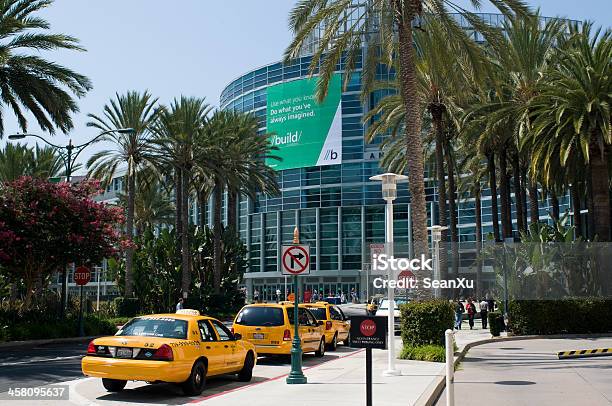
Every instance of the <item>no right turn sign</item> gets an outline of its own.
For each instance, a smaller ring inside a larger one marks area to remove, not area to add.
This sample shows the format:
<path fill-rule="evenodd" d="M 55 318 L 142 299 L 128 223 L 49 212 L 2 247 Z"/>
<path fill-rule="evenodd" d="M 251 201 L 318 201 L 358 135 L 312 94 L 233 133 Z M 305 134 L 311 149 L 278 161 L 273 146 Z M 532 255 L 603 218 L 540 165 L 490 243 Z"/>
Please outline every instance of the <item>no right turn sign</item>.
<path fill-rule="evenodd" d="M 291 245 L 289 246 L 283 246 L 282 251 L 281 262 L 282 274 L 287 275 L 301 275 L 310 273 L 310 261 L 309 246 L 305 245 Z"/>

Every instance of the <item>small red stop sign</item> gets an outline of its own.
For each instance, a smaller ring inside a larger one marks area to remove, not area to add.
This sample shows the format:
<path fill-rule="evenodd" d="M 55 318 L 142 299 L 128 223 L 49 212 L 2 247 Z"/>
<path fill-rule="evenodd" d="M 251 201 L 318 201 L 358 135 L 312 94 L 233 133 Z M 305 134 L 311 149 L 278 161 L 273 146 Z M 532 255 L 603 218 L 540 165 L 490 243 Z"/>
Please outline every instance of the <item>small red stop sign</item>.
<path fill-rule="evenodd" d="M 373 336 L 376 332 L 376 323 L 372 320 L 364 320 L 360 325 L 360 332 L 365 336 L 369 337 Z"/>
<path fill-rule="evenodd" d="M 78 266 L 75 271 L 74 278 L 76 284 L 82 286 L 87 284 L 91 279 L 91 273 L 89 269 L 87 267 L 83 266 Z"/>
<path fill-rule="evenodd" d="M 398 280 L 401 279 L 405 278 L 406 279 L 414 279 L 415 277 L 414 273 L 410 270 L 405 270 L 401 272 L 400 272 L 398 276 Z"/>

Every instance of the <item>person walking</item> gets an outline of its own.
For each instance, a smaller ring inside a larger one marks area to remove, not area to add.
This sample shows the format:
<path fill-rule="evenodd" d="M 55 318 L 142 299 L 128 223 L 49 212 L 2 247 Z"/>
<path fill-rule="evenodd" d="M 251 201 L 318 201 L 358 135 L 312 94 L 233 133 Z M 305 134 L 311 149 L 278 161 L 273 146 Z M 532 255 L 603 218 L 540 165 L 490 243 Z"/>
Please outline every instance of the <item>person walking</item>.
<path fill-rule="evenodd" d="M 472 330 L 474 326 L 474 322 L 476 311 L 476 307 L 471 298 L 468 298 L 468 300 L 466 306 L 466 310 L 468 314 L 468 318 L 470 329 L 471 330 Z"/>
<path fill-rule="evenodd" d="M 183 309 L 184 298 L 180 297 L 182 298 L 179 298 L 178 303 L 176 305 L 176 310 L 178 313 L 178 311 Z"/>
<path fill-rule="evenodd" d="M 460 330 L 461 328 L 463 314 L 465 310 L 464 306 L 461 301 L 461 299 L 457 299 L 456 303 L 455 304 L 455 329 Z"/>
<path fill-rule="evenodd" d="M 479 303 L 480 309 L 480 314 L 482 323 L 482 327 L 483 329 L 487 329 L 488 306 L 488 302 L 483 298 L 481 302 Z"/>

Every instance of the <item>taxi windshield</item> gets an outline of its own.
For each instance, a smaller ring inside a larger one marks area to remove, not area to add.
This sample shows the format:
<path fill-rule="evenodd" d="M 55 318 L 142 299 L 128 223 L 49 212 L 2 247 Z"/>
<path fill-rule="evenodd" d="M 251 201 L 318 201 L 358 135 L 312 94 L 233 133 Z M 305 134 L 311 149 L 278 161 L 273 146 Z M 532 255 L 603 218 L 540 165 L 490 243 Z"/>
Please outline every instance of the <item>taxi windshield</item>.
<path fill-rule="evenodd" d="M 116 333 L 117 336 L 138 336 L 159 337 L 181 339 L 187 339 L 187 322 L 188 321 L 170 318 L 162 318 L 148 317 L 146 318 L 136 318 L 131 320 Z"/>
<path fill-rule="evenodd" d="M 317 320 L 327 320 L 326 308 L 307 307 Z"/>
<path fill-rule="evenodd" d="M 284 318 L 283 309 L 278 307 L 262 307 L 255 306 L 251 307 L 246 307 L 242 309 L 236 318 L 236 324 L 247 326 L 280 326 L 284 325 Z"/>

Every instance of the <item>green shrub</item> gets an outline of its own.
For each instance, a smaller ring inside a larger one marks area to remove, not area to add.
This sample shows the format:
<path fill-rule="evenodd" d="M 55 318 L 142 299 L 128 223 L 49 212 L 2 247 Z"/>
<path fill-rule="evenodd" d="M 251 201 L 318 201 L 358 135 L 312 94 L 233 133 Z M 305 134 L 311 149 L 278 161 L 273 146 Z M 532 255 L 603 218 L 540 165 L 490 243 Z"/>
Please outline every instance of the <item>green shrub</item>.
<path fill-rule="evenodd" d="M 402 339 L 405 345 L 415 347 L 432 344 L 444 347 L 445 338 L 444 334 L 447 329 L 452 329 L 454 321 L 454 310 L 453 306 L 450 302 L 443 300 L 432 300 L 434 301 L 413 302 L 400 306 L 401 316 L 401 331 Z"/>
<path fill-rule="evenodd" d="M 517 335 L 579 334 L 600 333 L 612 332 L 612 299 L 598 298 L 569 298 L 557 300 L 514 300 L 509 303 L 509 331 Z"/>
<path fill-rule="evenodd" d="M 119 317 L 133 317 L 140 312 L 140 300 L 137 298 L 127 298 L 119 297 L 115 298 L 113 304 L 116 310 L 116 315 Z"/>
<path fill-rule="evenodd" d="M 126 324 L 131 318 L 132 317 L 113 317 L 115 318 L 106 319 L 115 326 L 122 325 Z"/>
<path fill-rule="evenodd" d="M 400 354 L 400 359 L 405 359 L 425 361 L 434 362 L 445 362 L 445 348 L 444 346 L 429 344 L 430 345 L 416 346 L 405 345 L 402 350 Z"/>
<path fill-rule="evenodd" d="M 488 320 L 489 328 L 491 335 L 495 337 L 500 336 L 500 334 L 505 328 L 503 315 L 499 312 L 488 312 Z"/>

